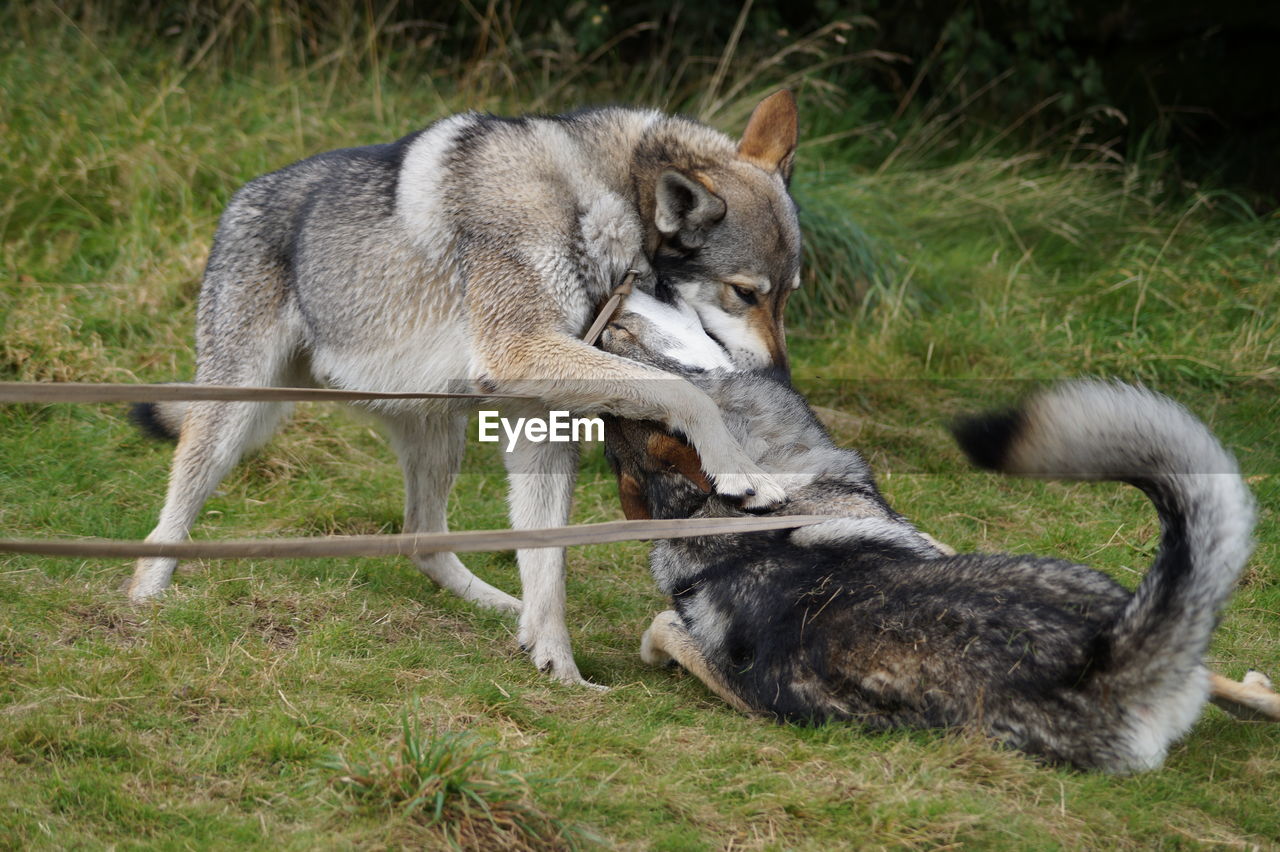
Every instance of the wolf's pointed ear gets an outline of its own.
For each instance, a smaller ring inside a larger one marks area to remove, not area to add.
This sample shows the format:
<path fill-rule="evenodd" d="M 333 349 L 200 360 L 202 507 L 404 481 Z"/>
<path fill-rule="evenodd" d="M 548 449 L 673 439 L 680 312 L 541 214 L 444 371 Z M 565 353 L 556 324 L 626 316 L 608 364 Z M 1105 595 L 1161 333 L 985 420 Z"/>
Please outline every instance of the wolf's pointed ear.
<path fill-rule="evenodd" d="M 625 473 L 619 475 L 618 481 L 620 498 L 625 517 L 629 520 L 644 520 L 653 518 L 648 509 L 643 486 L 635 477 Z"/>
<path fill-rule="evenodd" d="M 676 242 L 680 247 L 691 249 L 704 245 L 708 229 L 723 218 L 726 212 L 726 203 L 699 180 L 675 168 L 666 168 L 659 177 L 656 188 L 655 224 L 659 232 Z"/>
<path fill-rule="evenodd" d="M 789 90 L 780 90 L 761 101 L 754 109 L 738 147 L 738 156 L 766 170 L 780 172 L 785 182 L 790 179 L 798 137 L 798 116 L 795 98 Z"/>

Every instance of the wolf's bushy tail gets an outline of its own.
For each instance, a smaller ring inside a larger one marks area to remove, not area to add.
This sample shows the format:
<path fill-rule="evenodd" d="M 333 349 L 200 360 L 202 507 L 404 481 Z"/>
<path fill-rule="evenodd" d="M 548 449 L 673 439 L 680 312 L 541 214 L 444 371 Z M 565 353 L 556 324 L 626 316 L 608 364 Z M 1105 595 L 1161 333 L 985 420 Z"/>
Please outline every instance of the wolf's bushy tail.
<path fill-rule="evenodd" d="M 1014 410 L 968 418 L 952 427 L 958 442 L 976 465 L 1005 473 L 1048 478 L 1125 481 L 1142 489 L 1153 501 L 1161 522 L 1161 540 L 1153 565 L 1122 612 L 1100 638 L 1093 671 L 1126 696 L 1155 698 L 1186 683 L 1200 664 L 1220 612 L 1230 595 L 1251 551 L 1254 503 L 1233 459 L 1202 422 L 1173 400 L 1139 387 L 1099 381 L 1067 382 L 1033 396 Z"/>

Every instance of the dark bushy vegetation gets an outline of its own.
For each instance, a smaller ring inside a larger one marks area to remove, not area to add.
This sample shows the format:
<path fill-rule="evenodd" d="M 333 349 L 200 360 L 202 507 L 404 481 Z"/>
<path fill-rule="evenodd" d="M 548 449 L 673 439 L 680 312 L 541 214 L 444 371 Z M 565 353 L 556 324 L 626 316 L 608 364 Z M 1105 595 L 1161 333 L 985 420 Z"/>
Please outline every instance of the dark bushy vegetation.
<path fill-rule="evenodd" d="M 1248 192 L 1256 208 L 1275 206 L 1280 178 L 1280 87 L 1274 86 L 1274 46 L 1280 42 L 1280 5 L 1236 0 L 1211 4 L 1186 0 L 1137 0 L 1119 5 L 1101 0 L 917 0 L 903 3 L 880 0 L 796 0 L 783 4 L 709 0 L 687 6 L 651 0 L 623 3 L 583 0 L 453 4 L 412 0 L 333 4 L 316 0 L 223 0 L 213 3 L 144 0 L 129 3 L 82 0 L 64 5 L 61 15 L 90 30 L 128 29 L 149 35 L 152 45 L 204 59 L 208 50 L 268 57 L 276 63 L 356 62 L 421 69 L 498 62 L 511 80 L 524 79 L 530 70 L 618 81 L 639 65 L 651 70 L 659 57 L 671 74 L 660 88 L 674 107 L 689 108 L 688 65 L 714 61 L 726 43 L 763 57 L 785 52 L 806 35 L 843 23 L 838 39 L 821 45 L 826 79 L 837 85 L 865 84 L 883 93 L 883 110 L 896 116 L 929 104 L 1004 128 L 1014 119 L 1029 133 L 1051 133 L 1091 109 L 1098 142 L 1126 152 L 1172 149 L 1184 181 L 1224 180 Z M 19 25 L 30 27 L 45 11 L 17 14 Z"/>

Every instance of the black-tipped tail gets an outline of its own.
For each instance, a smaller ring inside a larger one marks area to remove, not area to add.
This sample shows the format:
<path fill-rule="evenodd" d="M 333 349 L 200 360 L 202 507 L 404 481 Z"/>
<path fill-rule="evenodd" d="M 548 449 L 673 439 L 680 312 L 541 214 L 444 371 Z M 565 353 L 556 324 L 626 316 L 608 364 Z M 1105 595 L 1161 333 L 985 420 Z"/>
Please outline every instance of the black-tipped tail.
<path fill-rule="evenodd" d="M 129 420 L 147 436 L 158 440 L 169 441 L 176 441 L 179 437 L 178 432 L 174 429 L 170 419 L 165 416 L 158 403 L 135 403 L 130 406 L 128 414 Z"/>
<path fill-rule="evenodd" d="M 1021 409 L 1008 409 L 961 417 L 950 424 L 950 430 L 962 450 L 974 465 L 987 470 L 1000 471 L 1005 469 L 1005 463 L 1010 450 L 1027 423 Z"/>
<path fill-rule="evenodd" d="M 1163 756 L 1166 743 L 1192 723 L 1205 697 L 1200 687 L 1204 653 L 1217 620 L 1250 553 L 1254 503 L 1233 459 L 1202 422 L 1172 400 L 1138 387 L 1094 381 L 1068 382 L 1029 397 L 1016 411 L 974 417 L 957 424 L 953 432 L 974 463 L 1010 474 L 1078 480 L 1117 480 L 1137 485 L 1153 500 L 1163 532 L 1155 560 L 1130 600 L 1098 637 L 1098 647 L 1106 651 L 1093 665 L 1093 682 L 1109 700 L 1123 700 L 1147 713 L 1131 738 L 1134 768 L 1155 765 Z"/>

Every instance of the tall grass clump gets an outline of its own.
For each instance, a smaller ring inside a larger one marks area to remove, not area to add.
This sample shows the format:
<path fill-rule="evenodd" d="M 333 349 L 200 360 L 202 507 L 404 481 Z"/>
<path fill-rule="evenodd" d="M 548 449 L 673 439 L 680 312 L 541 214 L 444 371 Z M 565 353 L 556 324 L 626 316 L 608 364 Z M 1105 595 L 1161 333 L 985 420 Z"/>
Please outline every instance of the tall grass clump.
<path fill-rule="evenodd" d="M 333 784 L 368 812 L 396 817 L 442 839 L 447 845 L 459 849 L 560 850 L 582 848 L 589 834 L 548 813 L 535 802 L 536 793 L 545 782 L 533 780 L 518 771 L 500 766 L 503 754 L 498 747 L 469 733 L 417 728 L 404 714 L 399 739 L 387 752 L 371 752 L 358 760 L 336 754 L 322 762 L 322 767 L 334 773 Z"/>

